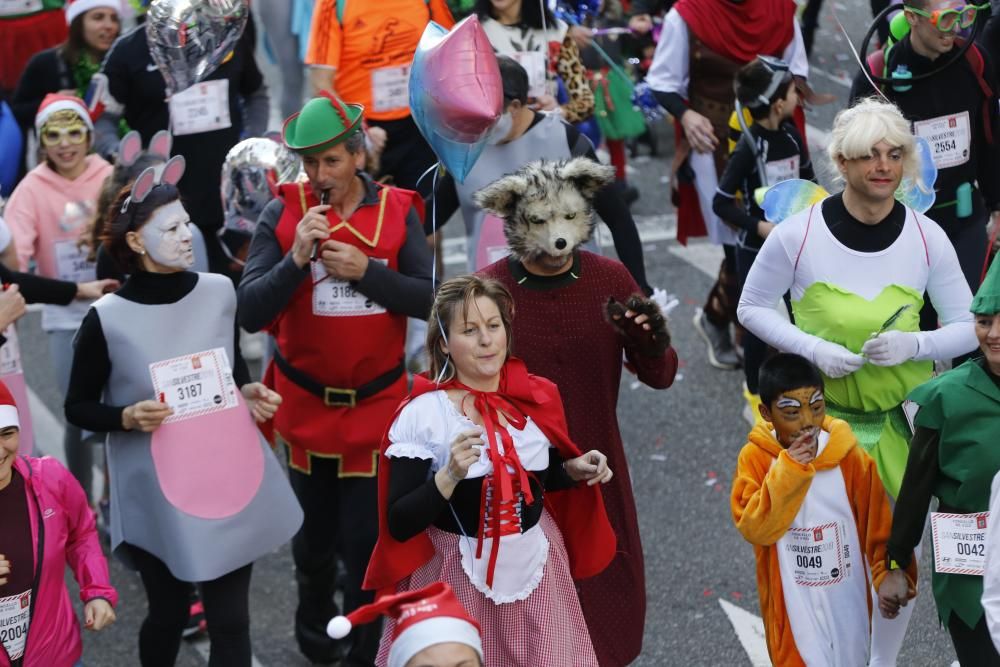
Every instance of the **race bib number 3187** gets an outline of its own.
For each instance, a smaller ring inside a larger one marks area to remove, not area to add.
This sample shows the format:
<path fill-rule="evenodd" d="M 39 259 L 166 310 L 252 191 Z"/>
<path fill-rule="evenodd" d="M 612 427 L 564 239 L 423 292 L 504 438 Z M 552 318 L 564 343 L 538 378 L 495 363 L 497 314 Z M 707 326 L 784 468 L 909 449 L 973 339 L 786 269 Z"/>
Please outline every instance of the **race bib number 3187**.
<path fill-rule="evenodd" d="M 225 349 L 216 348 L 202 352 L 157 362 L 149 365 L 152 381 L 157 400 L 168 404 L 175 412 L 164 422 L 174 422 L 228 409 L 238 405 L 237 391 Z"/>

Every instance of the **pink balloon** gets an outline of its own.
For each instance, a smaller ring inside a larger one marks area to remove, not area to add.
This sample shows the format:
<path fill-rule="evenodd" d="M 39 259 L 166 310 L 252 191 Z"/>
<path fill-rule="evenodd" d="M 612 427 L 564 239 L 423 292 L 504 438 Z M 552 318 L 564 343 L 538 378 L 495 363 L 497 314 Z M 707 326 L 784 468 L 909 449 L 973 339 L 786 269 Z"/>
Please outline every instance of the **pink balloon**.
<path fill-rule="evenodd" d="M 502 113 L 503 103 L 502 83 L 493 49 L 477 18 L 471 15 L 448 32 L 434 22 L 429 23 L 415 52 L 409 87 L 411 113 L 418 127 L 448 171 L 461 182 L 482 151 L 489 132 Z"/>

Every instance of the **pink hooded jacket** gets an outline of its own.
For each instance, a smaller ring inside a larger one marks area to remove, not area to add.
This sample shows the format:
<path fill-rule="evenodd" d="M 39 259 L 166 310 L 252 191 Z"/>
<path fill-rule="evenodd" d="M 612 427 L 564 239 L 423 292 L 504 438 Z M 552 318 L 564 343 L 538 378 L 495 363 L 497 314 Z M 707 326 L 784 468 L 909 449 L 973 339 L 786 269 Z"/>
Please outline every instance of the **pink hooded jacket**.
<path fill-rule="evenodd" d="M 32 539 L 35 555 L 35 582 L 32 595 L 32 613 L 23 660 L 23 667 L 69 667 L 76 664 L 82 653 L 80 626 L 75 614 L 65 582 L 65 568 L 69 564 L 80 587 L 80 598 L 84 603 L 101 597 L 114 606 L 119 596 L 110 583 L 108 565 L 100 546 L 93 515 L 83 490 L 65 467 L 53 458 L 20 457 L 14 462 L 15 469 L 24 477 Z M 0 644 L 0 667 L 9 667 L 10 663 L 5 650 Z"/>

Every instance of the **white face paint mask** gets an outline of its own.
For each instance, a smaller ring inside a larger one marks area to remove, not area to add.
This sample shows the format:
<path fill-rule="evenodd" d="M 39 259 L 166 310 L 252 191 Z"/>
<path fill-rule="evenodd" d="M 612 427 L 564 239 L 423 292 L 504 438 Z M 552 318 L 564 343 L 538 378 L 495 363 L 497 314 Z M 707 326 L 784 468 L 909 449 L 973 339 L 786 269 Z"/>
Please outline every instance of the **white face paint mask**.
<path fill-rule="evenodd" d="M 180 201 L 175 201 L 157 209 L 149 221 L 139 231 L 145 250 L 154 261 L 163 266 L 184 270 L 190 268 L 194 261 L 192 234 L 188 226 L 190 218 Z"/>
<path fill-rule="evenodd" d="M 489 145 L 496 145 L 507 139 L 513 127 L 513 115 L 509 112 L 504 112 L 490 131 L 486 141 Z"/>

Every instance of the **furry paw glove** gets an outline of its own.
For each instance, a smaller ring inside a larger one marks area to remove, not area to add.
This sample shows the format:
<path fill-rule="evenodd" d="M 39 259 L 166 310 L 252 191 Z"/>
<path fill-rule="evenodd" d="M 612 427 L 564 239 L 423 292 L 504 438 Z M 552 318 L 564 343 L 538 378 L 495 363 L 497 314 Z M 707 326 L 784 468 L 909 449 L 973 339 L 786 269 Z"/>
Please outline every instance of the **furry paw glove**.
<path fill-rule="evenodd" d="M 611 325 L 645 356 L 662 356 L 670 345 L 671 339 L 666 320 L 657 304 L 651 300 L 635 294 L 624 305 L 611 296 L 605 307 L 608 320 Z M 636 320 L 641 316 L 647 316 L 642 323 L 637 324 Z M 644 325 L 649 325 L 648 331 Z"/>

